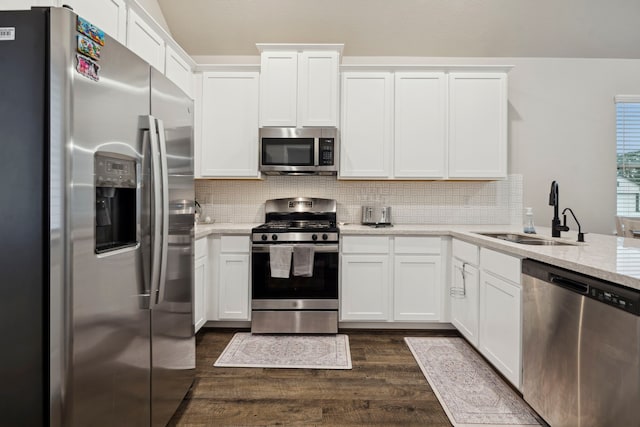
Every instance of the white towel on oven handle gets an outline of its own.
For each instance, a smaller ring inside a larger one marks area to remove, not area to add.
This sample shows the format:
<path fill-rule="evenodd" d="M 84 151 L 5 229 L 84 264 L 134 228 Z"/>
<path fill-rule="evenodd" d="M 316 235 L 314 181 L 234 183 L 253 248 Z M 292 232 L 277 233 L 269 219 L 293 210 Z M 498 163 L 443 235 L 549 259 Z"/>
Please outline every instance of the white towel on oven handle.
<path fill-rule="evenodd" d="M 291 262 L 293 247 L 289 245 L 270 245 L 269 249 L 271 277 L 276 278 L 289 278 L 289 275 L 291 267 Z"/>
<path fill-rule="evenodd" d="M 296 276 L 308 277 L 312 277 L 313 273 L 314 263 L 314 255 L 315 251 L 313 245 L 295 245 L 293 251 L 293 275 Z"/>

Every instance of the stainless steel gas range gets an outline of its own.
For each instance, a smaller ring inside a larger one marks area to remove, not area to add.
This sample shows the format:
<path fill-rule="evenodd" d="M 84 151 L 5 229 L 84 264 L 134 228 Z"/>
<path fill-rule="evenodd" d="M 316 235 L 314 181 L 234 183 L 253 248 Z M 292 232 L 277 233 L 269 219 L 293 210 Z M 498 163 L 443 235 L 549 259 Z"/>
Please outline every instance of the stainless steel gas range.
<path fill-rule="evenodd" d="M 330 199 L 308 198 L 269 199 L 265 205 L 266 223 L 252 229 L 252 333 L 337 333 L 338 325 L 339 234 L 336 224 L 336 201 Z"/>

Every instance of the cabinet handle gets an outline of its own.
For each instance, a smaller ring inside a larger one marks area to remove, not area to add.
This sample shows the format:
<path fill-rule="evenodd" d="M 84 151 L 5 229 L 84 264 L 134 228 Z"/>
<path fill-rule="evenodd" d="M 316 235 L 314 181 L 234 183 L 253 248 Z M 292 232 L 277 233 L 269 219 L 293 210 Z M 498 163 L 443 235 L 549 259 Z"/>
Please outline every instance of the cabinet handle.
<path fill-rule="evenodd" d="M 466 295 L 466 273 L 465 268 L 468 263 L 463 263 L 461 267 L 455 265 L 455 269 L 459 271 L 461 275 L 462 279 L 462 287 L 458 287 L 452 286 L 450 289 L 450 296 L 456 298 L 464 298 Z"/>

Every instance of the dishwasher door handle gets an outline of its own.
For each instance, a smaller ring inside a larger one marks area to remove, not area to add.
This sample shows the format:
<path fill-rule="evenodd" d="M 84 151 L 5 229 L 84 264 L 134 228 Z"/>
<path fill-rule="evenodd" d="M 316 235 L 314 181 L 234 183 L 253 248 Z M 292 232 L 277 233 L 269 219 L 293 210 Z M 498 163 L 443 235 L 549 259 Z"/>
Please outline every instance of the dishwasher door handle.
<path fill-rule="evenodd" d="M 549 281 L 552 283 L 569 290 L 583 295 L 587 295 L 589 291 L 589 285 L 573 280 L 553 274 L 549 274 Z"/>

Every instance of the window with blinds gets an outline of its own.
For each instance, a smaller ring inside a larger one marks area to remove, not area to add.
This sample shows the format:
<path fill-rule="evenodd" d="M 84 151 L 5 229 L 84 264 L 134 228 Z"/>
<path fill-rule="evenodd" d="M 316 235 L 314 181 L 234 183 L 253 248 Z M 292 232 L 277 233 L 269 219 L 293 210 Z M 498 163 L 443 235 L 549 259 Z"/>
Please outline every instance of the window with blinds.
<path fill-rule="evenodd" d="M 617 161 L 617 216 L 640 216 L 640 96 L 615 96 L 616 108 L 616 131 Z"/>

